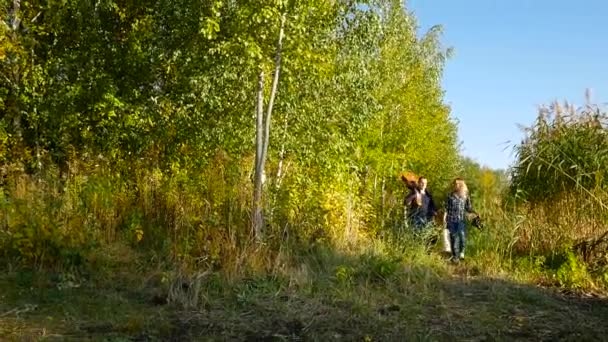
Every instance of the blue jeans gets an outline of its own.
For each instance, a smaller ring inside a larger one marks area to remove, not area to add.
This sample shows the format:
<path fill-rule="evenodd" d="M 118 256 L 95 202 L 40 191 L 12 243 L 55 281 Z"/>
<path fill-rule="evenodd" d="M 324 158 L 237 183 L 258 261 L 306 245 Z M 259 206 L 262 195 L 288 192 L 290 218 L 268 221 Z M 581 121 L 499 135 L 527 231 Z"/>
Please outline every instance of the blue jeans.
<path fill-rule="evenodd" d="M 419 216 L 415 216 L 410 218 L 410 222 L 412 226 L 415 233 L 420 233 L 424 231 L 429 227 L 429 223 L 427 219 L 423 217 Z"/>
<path fill-rule="evenodd" d="M 459 222 L 448 222 L 447 227 L 450 233 L 450 242 L 452 254 L 453 258 L 455 259 L 459 258 L 460 254 L 464 254 L 466 241 L 465 221 L 461 221 Z"/>

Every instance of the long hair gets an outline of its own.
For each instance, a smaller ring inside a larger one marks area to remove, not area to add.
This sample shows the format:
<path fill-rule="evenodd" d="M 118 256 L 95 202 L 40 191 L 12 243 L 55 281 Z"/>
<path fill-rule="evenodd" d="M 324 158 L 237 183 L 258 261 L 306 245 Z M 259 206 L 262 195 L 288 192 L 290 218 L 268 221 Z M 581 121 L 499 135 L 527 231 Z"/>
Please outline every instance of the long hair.
<path fill-rule="evenodd" d="M 460 197 L 463 198 L 467 197 L 468 193 L 468 188 L 465 182 L 462 178 L 457 178 L 454 180 L 453 187 L 453 192 Z"/>

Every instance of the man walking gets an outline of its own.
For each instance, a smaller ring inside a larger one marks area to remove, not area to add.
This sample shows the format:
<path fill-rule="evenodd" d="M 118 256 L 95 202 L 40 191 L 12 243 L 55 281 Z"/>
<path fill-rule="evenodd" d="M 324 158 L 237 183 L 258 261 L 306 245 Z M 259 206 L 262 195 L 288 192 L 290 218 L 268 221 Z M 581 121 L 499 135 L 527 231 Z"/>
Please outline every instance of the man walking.
<path fill-rule="evenodd" d="M 407 219 L 417 233 L 423 232 L 430 224 L 437 213 L 437 210 L 432 195 L 428 189 L 427 190 L 428 180 L 424 177 L 420 177 L 415 187 L 412 187 L 411 192 L 405 197 L 404 203 L 406 210 L 406 215 Z"/>

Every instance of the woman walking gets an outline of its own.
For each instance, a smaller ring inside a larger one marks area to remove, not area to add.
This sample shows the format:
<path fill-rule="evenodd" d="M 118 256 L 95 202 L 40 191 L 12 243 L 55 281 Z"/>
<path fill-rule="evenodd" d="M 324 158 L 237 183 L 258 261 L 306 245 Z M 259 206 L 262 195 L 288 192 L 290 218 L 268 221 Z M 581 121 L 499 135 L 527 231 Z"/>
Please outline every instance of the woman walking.
<path fill-rule="evenodd" d="M 468 189 L 464 180 L 460 178 L 455 178 L 453 185 L 453 191 L 449 194 L 445 204 L 444 221 L 449 232 L 449 239 L 452 255 L 451 260 L 456 263 L 460 260 L 463 260 L 465 255 L 466 235 L 466 231 L 465 222 L 467 213 L 474 213 L 468 193 Z"/>

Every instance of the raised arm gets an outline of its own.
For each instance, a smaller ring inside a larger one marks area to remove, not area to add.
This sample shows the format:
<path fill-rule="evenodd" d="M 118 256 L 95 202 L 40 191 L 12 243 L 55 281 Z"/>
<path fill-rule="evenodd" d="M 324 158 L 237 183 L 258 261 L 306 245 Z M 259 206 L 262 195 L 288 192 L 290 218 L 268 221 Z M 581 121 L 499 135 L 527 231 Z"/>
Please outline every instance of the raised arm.
<path fill-rule="evenodd" d="M 412 202 L 416 197 L 416 191 L 412 191 L 405 197 L 404 201 L 404 205 L 406 206 L 410 206 Z"/>

